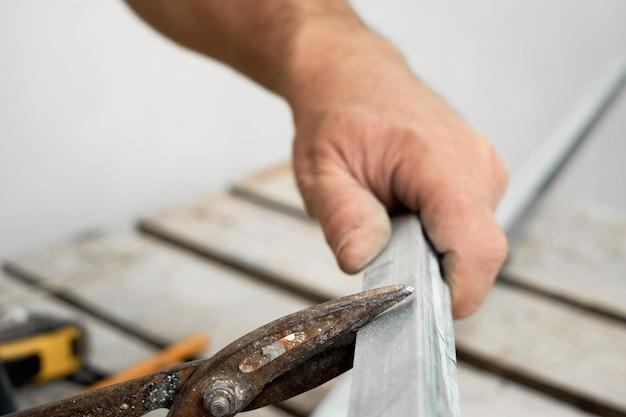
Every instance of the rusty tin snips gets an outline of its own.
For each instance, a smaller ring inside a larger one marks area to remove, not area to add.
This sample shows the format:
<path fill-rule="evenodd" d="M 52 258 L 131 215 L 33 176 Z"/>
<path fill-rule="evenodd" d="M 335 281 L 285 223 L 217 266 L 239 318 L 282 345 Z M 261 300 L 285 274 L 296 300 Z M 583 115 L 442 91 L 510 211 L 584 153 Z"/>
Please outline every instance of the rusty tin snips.
<path fill-rule="evenodd" d="M 128 381 L 81 394 L 58 402 L 11 414 L 10 417 L 99 417 L 112 416 L 139 417 L 153 410 L 163 408 L 169 409 L 168 417 L 198 416 L 227 417 L 240 412 L 275 404 L 316 387 L 350 369 L 353 361 L 356 331 L 365 324 L 412 293 L 414 289 L 401 285 L 396 285 L 366 291 L 313 306 L 271 322 L 241 337 L 210 358 L 187 363 Z"/>

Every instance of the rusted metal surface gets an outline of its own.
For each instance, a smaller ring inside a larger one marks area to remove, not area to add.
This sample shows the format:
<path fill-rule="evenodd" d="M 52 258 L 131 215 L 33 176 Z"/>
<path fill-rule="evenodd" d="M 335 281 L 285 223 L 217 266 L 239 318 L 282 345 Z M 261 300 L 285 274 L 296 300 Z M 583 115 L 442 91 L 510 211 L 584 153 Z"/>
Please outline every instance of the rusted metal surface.
<path fill-rule="evenodd" d="M 412 293 L 414 289 L 401 285 L 393 285 L 329 301 L 281 318 L 247 334 L 229 345 L 209 359 L 193 362 L 126 382 L 82 394 L 66 400 L 10 415 L 10 417 L 76 417 L 139 416 L 158 408 L 170 408 L 169 416 L 207 416 L 220 417 L 231 416 L 239 412 L 274 404 L 311 389 L 331 379 L 352 367 L 356 331 L 365 324 Z"/>
<path fill-rule="evenodd" d="M 12 417 L 86 417 L 90 416 L 105 417 L 110 416 L 139 417 L 155 409 L 171 407 L 175 397 L 200 365 L 202 361 L 197 361 L 122 383 L 78 395 L 69 399 L 18 412 L 10 415 Z"/>
<path fill-rule="evenodd" d="M 343 341 L 341 337 L 355 331 L 367 322 L 413 292 L 404 286 L 394 286 L 365 292 L 324 303 L 285 317 L 252 332 L 225 348 L 208 361 L 193 376 L 183 389 L 170 410 L 170 416 L 200 415 L 203 408 L 203 394 L 218 380 L 235 387 L 240 410 L 269 405 L 283 400 L 312 388 L 334 377 L 334 372 L 328 372 L 342 366 L 336 361 L 346 357 L 341 354 L 331 354 L 329 363 L 316 361 L 315 357 L 326 351 L 338 340 Z M 301 332 L 309 336 L 297 346 L 284 352 L 251 373 L 243 373 L 240 369 L 241 363 L 246 363 L 251 356 L 272 346 L 283 336 Z M 309 375 L 312 377 L 305 383 L 294 383 L 294 378 L 278 378 L 290 370 L 293 375 Z M 353 345 L 347 344 L 338 348 L 339 352 L 354 349 Z M 269 395 L 262 394 L 267 385 Z"/>

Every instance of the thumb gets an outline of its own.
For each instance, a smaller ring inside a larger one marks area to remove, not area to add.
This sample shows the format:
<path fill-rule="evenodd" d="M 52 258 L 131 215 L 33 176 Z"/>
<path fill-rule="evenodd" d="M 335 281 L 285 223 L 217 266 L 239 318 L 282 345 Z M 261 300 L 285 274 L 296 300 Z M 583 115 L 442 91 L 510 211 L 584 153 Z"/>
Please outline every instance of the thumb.
<path fill-rule="evenodd" d="M 368 190 L 364 188 L 348 173 L 342 171 L 329 174 L 323 174 L 317 177 L 307 190 L 305 185 L 301 190 L 308 210 L 319 221 L 322 228 L 327 242 L 334 253 L 340 268 L 346 273 L 355 273 L 359 271 L 383 249 L 389 239 L 391 231 L 390 221 L 386 209 L 378 199 Z"/>

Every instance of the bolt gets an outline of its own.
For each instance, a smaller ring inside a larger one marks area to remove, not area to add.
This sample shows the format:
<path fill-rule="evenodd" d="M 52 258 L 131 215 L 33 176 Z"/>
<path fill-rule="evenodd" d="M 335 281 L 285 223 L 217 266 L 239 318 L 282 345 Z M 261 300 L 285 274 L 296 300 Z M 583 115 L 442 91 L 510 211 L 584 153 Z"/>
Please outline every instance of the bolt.
<path fill-rule="evenodd" d="M 238 411 L 239 403 L 235 388 L 229 383 L 222 381 L 216 381 L 206 390 L 203 396 L 205 409 L 211 412 L 214 417 L 223 417 L 230 414 L 233 414 Z"/>

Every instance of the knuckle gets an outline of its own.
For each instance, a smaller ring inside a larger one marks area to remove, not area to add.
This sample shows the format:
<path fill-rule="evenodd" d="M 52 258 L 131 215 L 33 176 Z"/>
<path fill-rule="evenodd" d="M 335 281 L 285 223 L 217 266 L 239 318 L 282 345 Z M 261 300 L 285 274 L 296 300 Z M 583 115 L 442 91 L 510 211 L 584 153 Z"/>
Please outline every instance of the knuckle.
<path fill-rule="evenodd" d="M 482 264 L 482 266 L 486 273 L 492 275 L 491 280 L 495 279 L 495 276 L 502 266 L 508 255 L 508 241 L 503 231 L 497 226 L 490 232 L 488 232 L 482 244 L 483 249 L 481 251 L 482 255 L 479 260 Z"/>

